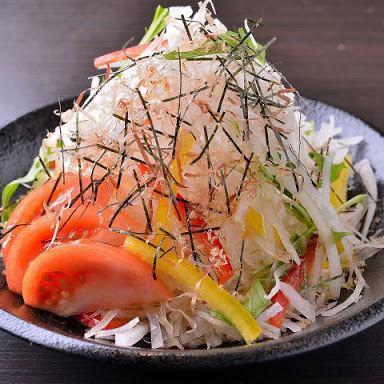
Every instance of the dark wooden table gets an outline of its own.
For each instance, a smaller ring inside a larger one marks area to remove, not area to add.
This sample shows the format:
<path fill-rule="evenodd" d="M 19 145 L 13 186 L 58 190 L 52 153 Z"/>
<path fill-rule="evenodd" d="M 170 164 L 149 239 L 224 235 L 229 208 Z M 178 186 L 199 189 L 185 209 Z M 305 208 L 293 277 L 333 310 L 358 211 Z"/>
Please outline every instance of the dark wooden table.
<path fill-rule="evenodd" d="M 221 19 L 230 27 L 240 25 L 245 17 L 253 18 L 264 17 L 265 27 L 257 32 L 257 38 L 263 43 L 275 35 L 279 39 L 270 50 L 269 57 L 284 73 L 303 95 L 327 102 L 351 112 L 384 131 L 383 73 L 384 65 L 384 0 L 217 0 L 215 3 Z M 94 72 L 92 65 L 93 57 L 120 47 L 131 37 L 140 38 L 145 24 L 151 17 L 158 0 L 0 0 L 0 126 L 37 107 L 74 95 L 88 86 L 87 77 Z M 384 383 L 384 322 L 359 335 L 322 350 L 292 359 L 256 367 L 225 372 L 228 382 L 255 382 L 261 377 L 274 377 L 276 382 L 315 383 Z M 0 331 L 0 383 L 76 383 L 132 382 L 136 379 L 150 380 L 147 372 L 94 362 L 46 350 L 17 339 Z M 179 374 L 172 372 L 164 372 L 151 380 L 184 381 L 191 382 L 205 378 L 216 383 L 219 372 L 199 372 Z M 188 3 L 176 0 L 161 2 L 165 5 Z"/>

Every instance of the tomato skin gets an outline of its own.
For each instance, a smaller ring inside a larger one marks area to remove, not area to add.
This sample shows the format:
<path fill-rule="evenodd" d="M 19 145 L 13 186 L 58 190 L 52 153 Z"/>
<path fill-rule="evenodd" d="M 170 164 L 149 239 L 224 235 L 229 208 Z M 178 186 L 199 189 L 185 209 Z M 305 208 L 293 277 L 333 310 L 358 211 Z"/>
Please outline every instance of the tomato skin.
<path fill-rule="evenodd" d="M 94 241 L 104 243 L 120 247 L 122 246 L 125 240 L 126 234 L 113 231 L 111 228 L 108 228 L 109 222 L 114 212 L 114 211 L 108 209 L 103 212 L 103 216 L 105 219 L 105 225 L 96 232 L 88 238 Z M 143 231 L 143 225 L 138 223 L 135 219 L 133 219 L 132 215 L 128 215 L 124 210 L 115 218 L 112 228 L 125 231 L 135 231 L 139 232 Z"/>
<path fill-rule="evenodd" d="M 309 273 L 312 269 L 317 245 L 317 237 L 313 236 L 310 240 L 308 244 L 306 253 L 303 257 L 300 265 L 294 264 L 284 277 L 282 281 L 290 285 L 298 292 L 304 283 L 305 272 Z M 274 326 L 280 328 L 285 318 L 286 313 L 289 307 L 289 301 L 280 290 L 276 295 L 272 297 L 271 302 L 281 304 L 282 310 L 269 320 L 269 323 Z"/>
<path fill-rule="evenodd" d="M 69 316 L 99 310 L 108 310 L 116 308 L 127 308 L 137 305 L 156 303 L 167 300 L 172 294 L 159 279 L 153 281 L 151 267 L 129 252 L 114 246 L 86 241 L 81 241 L 78 243 L 64 244 L 51 249 L 41 254 L 30 263 L 23 280 L 22 292 L 25 303 L 33 307 L 43 309 L 62 316 Z"/>
<path fill-rule="evenodd" d="M 23 229 L 13 241 L 12 247 L 9 252 L 6 267 L 6 276 L 9 289 L 14 292 L 21 294 L 23 277 L 31 261 L 46 249 L 54 235 L 57 220 L 52 212 L 35 220 L 28 226 Z M 58 241 L 64 241 L 75 240 L 83 237 L 87 237 L 103 226 L 105 221 L 103 217 L 99 215 L 99 211 L 100 207 L 92 206 L 81 206 L 78 208 L 66 209 L 59 223 L 59 231 L 56 237 Z M 64 227 L 60 231 L 60 226 Z"/>
<path fill-rule="evenodd" d="M 62 178 L 55 187 L 56 180 L 51 179 L 40 186 L 33 189 L 20 201 L 12 213 L 6 225 L 5 230 L 10 229 L 14 226 L 28 224 L 39 217 L 44 213 L 44 208 L 48 203 L 53 203 L 62 195 L 67 191 L 71 191 L 69 197 L 74 198 L 79 194 L 80 190 L 79 179 L 78 175 L 70 173 L 65 173 L 65 184 Z M 8 255 L 12 246 L 14 240 L 17 236 L 26 226 L 15 227 L 15 228 L 1 240 L 2 248 L 1 252 L 5 264 L 7 264 Z M 104 204 L 108 202 L 110 194 L 109 189 L 108 180 L 99 187 L 97 199 L 97 203 Z M 84 176 L 82 178 L 83 190 L 91 183 L 91 178 Z M 90 187 L 84 195 L 85 200 L 90 200 L 92 193 Z M 54 210 L 59 209 L 61 205 L 57 205 Z M 79 199 L 77 205 L 81 203 L 81 199 Z"/>

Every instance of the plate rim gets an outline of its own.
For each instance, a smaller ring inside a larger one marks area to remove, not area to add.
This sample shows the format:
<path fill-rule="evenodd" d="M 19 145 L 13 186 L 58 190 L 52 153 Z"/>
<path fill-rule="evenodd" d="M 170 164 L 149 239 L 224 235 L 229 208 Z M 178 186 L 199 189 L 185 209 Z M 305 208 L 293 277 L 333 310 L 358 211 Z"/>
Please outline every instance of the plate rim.
<path fill-rule="evenodd" d="M 0 308 L 0 328 L 15 336 L 44 347 L 58 351 L 89 358 L 122 364 L 148 367 L 177 368 L 182 369 L 194 367 L 209 368 L 228 366 L 239 366 L 278 360 L 288 357 L 295 356 L 329 346 L 361 332 L 384 319 L 384 297 L 360 311 L 330 327 L 314 330 L 306 334 L 293 334 L 284 342 L 276 340 L 269 340 L 259 344 L 233 346 L 229 347 L 221 347 L 208 350 L 202 349 L 192 349 L 180 350 L 172 349 L 166 350 L 162 349 L 156 350 L 132 347 L 126 348 L 87 339 L 57 331 L 47 329 L 22 319 Z M 0 128 L 0 132 L 10 126 L 22 123 L 25 118 L 29 118 L 33 115 L 53 111 L 58 103 L 52 103 L 28 112 Z M 310 102 L 314 102 L 327 108 L 331 108 L 351 117 L 383 136 L 382 131 L 349 112 L 320 101 L 310 98 L 304 98 Z M 62 101 L 64 105 L 75 98 L 69 98 Z"/>

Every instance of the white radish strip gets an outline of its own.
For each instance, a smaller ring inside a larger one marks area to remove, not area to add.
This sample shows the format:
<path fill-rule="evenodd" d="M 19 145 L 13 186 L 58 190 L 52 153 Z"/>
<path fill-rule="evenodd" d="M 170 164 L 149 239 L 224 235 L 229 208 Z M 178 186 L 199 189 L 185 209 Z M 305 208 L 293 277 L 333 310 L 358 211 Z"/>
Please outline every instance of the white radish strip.
<path fill-rule="evenodd" d="M 266 322 L 259 321 L 259 325 L 261 326 L 262 330 L 262 334 L 267 337 L 273 339 L 277 339 L 281 336 L 281 332 L 280 328 L 274 326 Z"/>
<path fill-rule="evenodd" d="M 149 330 L 149 326 L 146 324 L 139 324 L 134 327 L 124 332 L 116 334 L 115 337 L 115 344 L 118 346 L 127 347 L 132 346 L 138 342 L 147 334 Z"/>
<path fill-rule="evenodd" d="M 283 308 L 280 303 L 276 302 L 259 315 L 257 319 L 262 322 L 266 322 L 273 317 L 282 311 Z"/>
<path fill-rule="evenodd" d="M 316 248 L 314 260 L 312 268 L 309 275 L 309 281 L 311 286 L 314 286 L 318 284 L 320 280 L 322 262 L 324 254 L 324 248 L 320 245 L 318 244 Z"/>
<path fill-rule="evenodd" d="M 266 296 L 268 300 L 269 299 L 270 299 L 277 294 L 280 289 L 280 276 L 289 269 L 289 265 L 288 264 L 284 264 L 279 268 L 275 270 L 273 274 L 275 281 L 275 286 L 271 289 L 270 293 Z"/>
<path fill-rule="evenodd" d="M 337 305 L 337 302 L 332 302 L 327 305 L 321 308 L 317 311 L 316 312 L 316 317 L 322 315 L 322 313 L 327 311 L 333 308 Z"/>
<path fill-rule="evenodd" d="M 274 213 L 270 219 L 271 222 L 276 229 L 283 245 L 287 252 L 292 256 L 292 260 L 297 264 L 301 263 L 300 257 L 298 255 L 296 250 L 293 246 L 290 240 L 289 235 L 289 234 L 282 224 L 279 215 L 275 211 L 274 209 Z"/>
<path fill-rule="evenodd" d="M 323 168 L 322 181 L 322 187 L 321 192 L 324 197 L 325 198 L 329 199 L 331 187 L 331 174 L 332 160 L 331 156 L 326 156 L 325 159 Z"/>
<path fill-rule="evenodd" d="M 290 305 L 300 313 L 304 315 L 308 319 L 314 321 L 315 319 L 315 309 L 313 305 L 312 305 L 305 299 L 290 285 L 281 281 L 281 290 L 286 297 L 289 301 Z"/>
<path fill-rule="evenodd" d="M 309 196 L 304 191 L 298 195 L 300 201 L 309 213 L 318 230 L 320 236 L 323 241 L 330 266 L 330 277 L 332 278 L 340 275 L 342 271 L 339 254 L 328 222 L 324 218 L 321 211 Z M 332 298 L 336 299 L 340 296 L 341 284 L 341 279 L 335 279 L 329 283 L 330 291 Z"/>
<path fill-rule="evenodd" d="M 89 338 L 93 336 L 107 326 L 114 317 L 118 314 L 119 310 L 111 310 L 106 313 L 106 314 L 100 321 L 100 322 L 90 329 L 90 330 L 86 332 L 84 336 L 85 338 Z"/>
<path fill-rule="evenodd" d="M 325 198 L 312 184 L 312 182 L 308 175 L 306 171 L 302 169 L 301 172 L 304 178 L 303 188 L 302 192 L 306 194 L 316 206 L 318 209 L 318 211 L 322 216 L 328 223 L 328 227 L 341 232 L 345 231 L 345 228 L 341 222 L 339 215 L 330 202 L 329 195 Z"/>
<path fill-rule="evenodd" d="M 91 82 L 91 88 L 89 97 L 93 97 L 95 94 L 100 84 L 100 78 L 97 76 L 93 76 Z"/>
<path fill-rule="evenodd" d="M 309 271 L 309 283 L 311 287 L 315 287 L 319 283 L 321 275 L 322 263 L 324 256 L 324 247 L 318 241 L 316 249 L 313 263 L 311 271 Z M 308 299 L 314 306 L 316 299 L 316 289 L 311 289 L 308 293 Z"/>
<path fill-rule="evenodd" d="M 299 323 L 293 321 L 288 319 L 284 319 L 283 323 L 282 324 L 283 327 L 288 329 L 295 333 L 298 332 L 302 331 L 302 328 Z"/>
<path fill-rule="evenodd" d="M 156 313 L 149 312 L 147 315 L 150 327 L 151 339 L 151 345 L 152 349 L 156 349 L 161 348 L 164 346 L 163 337 L 159 321 L 158 315 Z"/>
<path fill-rule="evenodd" d="M 353 292 L 345 301 L 331 309 L 322 312 L 321 315 L 326 317 L 335 315 L 336 314 L 342 311 L 351 305 L 357 302 L 361 297 L 360 295 L 366 284 L 364 279 L 361 274 L 361 272 L 357 269 L 355 269 L 356 276 L 357 278 L 357 282 L 355 288 Z"/>
<path fill-rule="evenodd" d="M 122 326 L 117 328 L 99 331 L 95 336 L 95 338 L 103 338 L 115 335 L 115 334 L 120 333 L 132 328 L 138 324 L 140 320 L 139 317 L 136 317 L 130 321 Z"/>
<path fill-rule="evenodd" d="M 369 193 L 368 202 L 368 208 L 365 220 L 362 231 L 362 236 L 366 237 L 374 216 L 376 209 L 376 202 L 378 195 L 377 183 L 375 177 L 374 173 L 369 161 L 366 159 L 364 159 L 355 165 L 356 170 L 362 178 L 363 183 L 365 187 Z"/>

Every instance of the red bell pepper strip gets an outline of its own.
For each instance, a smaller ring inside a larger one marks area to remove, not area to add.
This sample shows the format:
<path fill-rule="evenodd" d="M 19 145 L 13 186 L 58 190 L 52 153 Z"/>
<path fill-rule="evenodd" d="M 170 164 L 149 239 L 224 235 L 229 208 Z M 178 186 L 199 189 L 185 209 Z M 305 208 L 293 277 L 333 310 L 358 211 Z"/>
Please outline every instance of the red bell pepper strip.
<path fill-rule="evenodd" d="M 230 260 L 228 256 L 225 252 L 223 247 L 218 237 L 213 232 L 211 238 L 206 231 L 201 233 L 197 234 L 196 233 L 195 237 L 198 243 L 202 244 L 206 255 L 210 255 L 212 249 L 216 248 L 219 254 L 223 254 L 223 259 L 221 263 L 214 267 L 215 272 L 220 284 L 224 284 L 233 276 L 234 272 Z M 195 230 L 207 228 L 207 224 L 202 218 L 198 217 L 199 218 L 192 218 L 190 221 L 191 230 Z M 182 216 L 185 213 L 184 204 L 182 201 L 178 201 L 179 211 Z M 177 197 L 182 199 L 182 196 L 178 194 Z M 181 219 L 185 221 L 185 215 Z"/>
<path fill-rule="evenodd" d="M 297 291 L 301 288 L 304 283 L 305 273 L 311 270 L 313 265 L 316 250 L 317 242 L 317 237 L 314 236 L 309 240 L 306 252 L 304 256 L 302 257 L 302 261 L 300 265 L 294 264 L 284 277 L 282 281 L 290 285 Z M 289 301 L 280 290 L 271 300 L 272 304 L 277 303 L 281 304 L 282 310 L 269 320 L 269 323 L 274 326 L 280 328 L 285 318 L 286 313 L 289 307 Z"/>
<path fill-rule="evenodd" d="M 223 260 L 214 267 L 215 272 L 217 277 L 220 284 L 224 284 L 233 276 L 234 272 L 230 260 L 228 256 L 225 252 L 221 243 L 218 237 L 214 234 L 213 232 L 211 238 L 206 231 L 195 235 L 194 237 L 198 243 L 202 244 L 206 255 L 211 255 L 211 250 L 216 248 L 218 254 L 223 256 Z M 192 230 L 203 229 L 207 227 L 207 223 L 201 218 L 199 217 L 197 218 L 192 218 L 190 221 L 190 225 Z M 181 201 L 184 198 L 179 194 L 176 195 L 179 200 L 177 206 L 178 211 L 181 217 L 181 221 L 185 222 L 186 219 L 185 214 L 185 204 Z M 140 172 L 143 176 L 151 171 L 147 165 L 140 163 L 138 166 Z"/>

